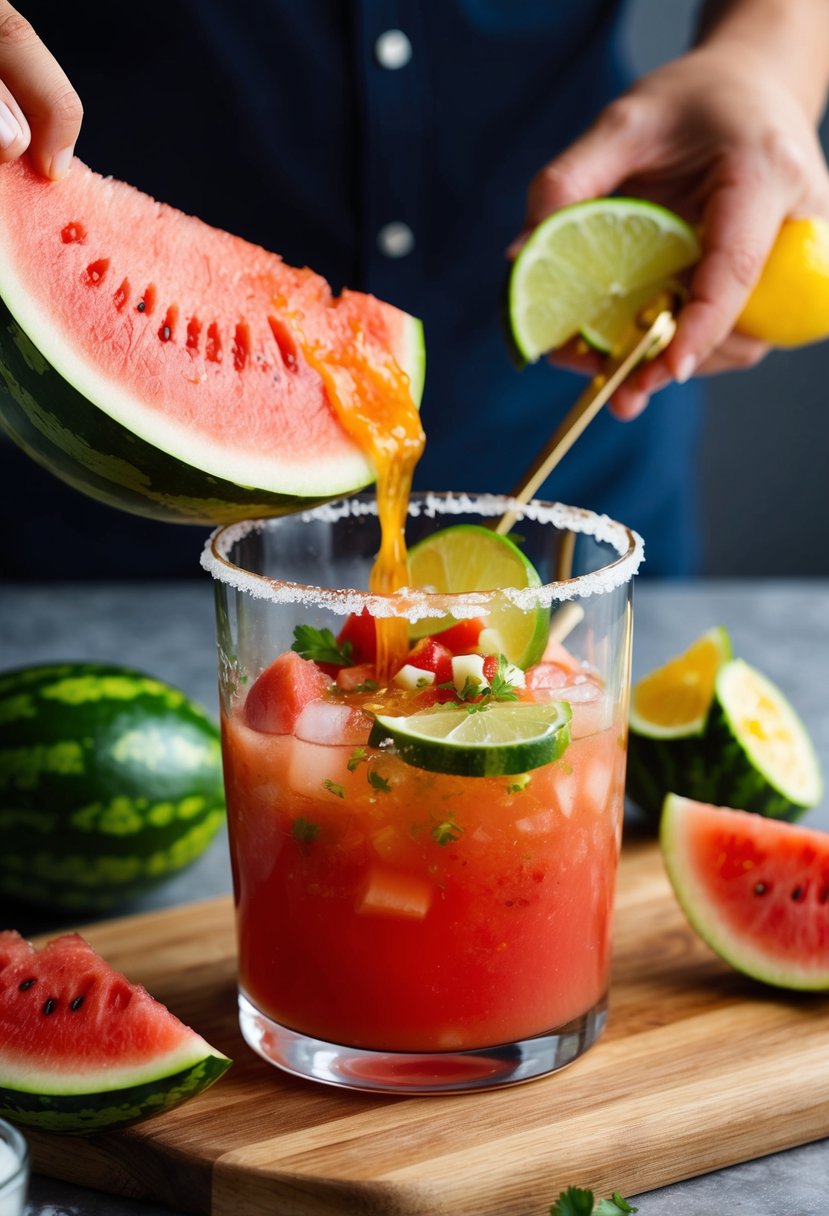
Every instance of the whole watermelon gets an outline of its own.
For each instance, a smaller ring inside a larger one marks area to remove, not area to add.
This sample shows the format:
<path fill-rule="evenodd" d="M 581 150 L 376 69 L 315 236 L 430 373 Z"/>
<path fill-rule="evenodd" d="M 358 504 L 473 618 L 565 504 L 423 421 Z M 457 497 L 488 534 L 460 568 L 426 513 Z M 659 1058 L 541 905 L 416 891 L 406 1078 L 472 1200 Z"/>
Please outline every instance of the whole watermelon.
<path fill-rule="evenodd" d="M 181 691 L 143 673 L 116 665 L 67 663 L 24 667 L 0 675 L 0 895 L 67 910 L 105 910 L 128 900 L 170 877 L 200 856 L 223 822 L 225 813 L 219 732 L 208 716 Z"/>

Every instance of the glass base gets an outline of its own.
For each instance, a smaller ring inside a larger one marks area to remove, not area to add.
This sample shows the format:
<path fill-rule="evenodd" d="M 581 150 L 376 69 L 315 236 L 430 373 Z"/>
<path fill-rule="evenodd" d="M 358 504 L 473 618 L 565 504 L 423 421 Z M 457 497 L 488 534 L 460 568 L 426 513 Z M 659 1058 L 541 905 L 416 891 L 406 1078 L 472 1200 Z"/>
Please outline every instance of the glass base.
<path fill-rule="evenodd" d="M 522 1040 L 478 1049 L 442 1052 L 404 1052 L 361 1049 L 315 1039 L 274 1022 L 239 993 L 239 1025 L 247 1044 L 267 1061 L 292 1075 L 354 1090 L 400 1094 L 431 1094 L 487 1090 L 531 1080 L 561 1069 L 581 1056 L 601 1035 L 607 1019 L 607 1005 L 605 999 L 585 1014 L 554 1031 Z"/>

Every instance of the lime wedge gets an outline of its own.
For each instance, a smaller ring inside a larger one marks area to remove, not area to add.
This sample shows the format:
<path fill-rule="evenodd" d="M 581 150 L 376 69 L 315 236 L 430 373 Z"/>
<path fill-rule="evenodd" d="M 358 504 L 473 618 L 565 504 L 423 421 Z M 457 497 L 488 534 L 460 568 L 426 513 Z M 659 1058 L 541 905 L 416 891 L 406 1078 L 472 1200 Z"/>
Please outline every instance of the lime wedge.
<path fill-rule="evenodd" d="M 513 263 L 508 290 L 508 311 L 511 340 L 525 360 L 532 362 L 582 332 L 599 349 L 612 350 L 650 295 L 669 288 L 672 277 L 695 262 L 700 256 L 700 248 L 692 227 L 669 210 L 647 201 L 622 198 L 603 198 L 574 204 L 550 215 L 533 232 Z"/>
<path fill-rule="evenodd" d="M 442 706 L 420 711 L 408 716 L 377 715 L 368 741 L 371 747 L 391 741 L 402 759 L 408 764 L 428 771 L 467 776 L 497 776 L 524 773 L 556 760 L 563 754 L 570 741 L 571 709 L 567 703 L 532 704 L 499 702 L 486 706 Z"/>
<path fill-rule="evenodd" d="M 449 594 L 512 588 L 522 589 L 541 586 L 541 579 L 537 571 L 513 541 L 483 526 L 460 524 L 433 533 L 410 549 L 408 555 L 409 581 L 411 586 Z M 486 626 L 497 640 L 496 650 L 504 654 L 509 661 L 524 669 L 537 662 L 542 656 L 548 635 L 550 610 L 542 607 L 525 610 L 503 599 L 497 599 L 486 619 Z M 409 626 L 412 639 L 438 633 L 456 623 L 454 617 L 449 616 L 437 620 L 426 618 Z"/>
<path fill-rule="evenodd" d="M 634 686 L 631 699 L 630 724 L 632 732 L 651 738 L 671 739 L 700 733 L 704 726 L 712 701 L 716 676 L 722 664 L 731 657 L 731 644 L 727 631 L 720 625 L 709 630 L 694 642 L 684 653 L 647 675 Z"/>

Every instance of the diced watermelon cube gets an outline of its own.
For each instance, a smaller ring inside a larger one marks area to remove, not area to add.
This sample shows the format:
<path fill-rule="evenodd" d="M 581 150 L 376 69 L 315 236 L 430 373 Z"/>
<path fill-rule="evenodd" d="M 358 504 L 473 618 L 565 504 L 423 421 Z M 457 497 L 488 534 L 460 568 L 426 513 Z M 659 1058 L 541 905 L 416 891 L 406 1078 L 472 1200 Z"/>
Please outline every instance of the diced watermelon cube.
<path fill-rule="evenodd" d="M 426 671 L 431 671 L 435 673 L 435 685 L 452 681 L 452 652 L 434 637 L 428 637 L 419 641 L 410 652 L 406 660 L 407 664 Z"/>
<path fill-rule="evenodd" d="M 352 666 L 340 668 L 336 674 L 336 684 L 339 689 L 346 692 L 350 692 L 374 680 L 376 675 L 374 663 L 366 662 Z"/>
<path fill-rule="evenodd" d="M 337 638 L 338 645 L 349 643 L 351 647 L 350 660 L 355 665 L 367 662 L 373 662 L 376 658 L 377 647 L 375 618 L 368 613 L 367 609 L 363 609 L 359 614 L 349 614 Z"/>
<path fill-rule="evenodd" d="M 267 734 L 286 734 L 291 732 L 298 717 L 308 703 L 323 697 L 333 686 L 330 678 L 315 662 L 303 658 L 292 650 L 280 655 L 261 673 L 249 691 L 244 709 L 244 721 L 252 729 Z"/>
<path fill-rule="evenodd" d="M 469 618 L 458 622 L 449 628 L 432 637 L 456 655 L 474 652 L 478 645 L 480 635 L 486 623 L 480 618 Z"/>

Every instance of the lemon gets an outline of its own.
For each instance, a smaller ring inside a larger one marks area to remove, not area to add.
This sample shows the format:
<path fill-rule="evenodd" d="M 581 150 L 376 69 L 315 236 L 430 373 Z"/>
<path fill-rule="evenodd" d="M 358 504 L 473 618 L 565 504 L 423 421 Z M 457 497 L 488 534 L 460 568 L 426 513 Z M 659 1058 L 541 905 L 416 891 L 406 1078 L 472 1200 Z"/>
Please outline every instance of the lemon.
<path fill-rule="evenodd" d="M 375 747 L 391 740 L 400 756 L 407 764 L 429 771 L 467 776 L 497 776 L 524 773 L 560 758 L 570 742 L 571 708 L 566 702 L 541 704 L 499 702 L 486 706 L 439 706 L 406 716 L 377 715 L 368 742 Z"/>
<path fill-rule="evenodd" d="M 647 675 L 634 686 L 631 697 L 630 726 L 634 733 L 652 738 L 676 738 L 698 733 L 704 725 L 712 700 L 716 675 L 722 663 L 731 657 L 731 644 L 726 630 L 719 625 L 706 632 L 683 653 Z"/>
<path fill-rule="evenodd" d="M 591 344 L 604 351 L 613 350 L 640 308 L 661 291 L 671 287 L 675 275 L 699 259 L 700 247 L 693 229 L 672 211 L 647 201 L 624 198 L 599 198 L 560 209 L 539 224 L 520 251 L 512 267 L 508 289 L 508 319 L 511 340 L 524 360 L 532 362 L 582 332 Z"/>
<path fill-rule="evenodd" d="M 774 346 L 789 347 L 811 343 L 829 337 L 829 223 L 819 217 L 785 220 L 759 278 L 735 327 L 739 332 Z"/>
<path fill-rule="evenodd" d="M 532 564 L 511 539 L 481 525 L 459 524 L 435 532 L 408 550 L 409 585 L 441 593 L 488 592 L 503 588 L 523 589 L 541 586 L 541 578 Z M 498 637 L 500 650 L 510 662 L 524 669 L 537 662 L 543 653 L 548 636 L 550 609 L 541 607 L 524 610 L 504 598 L 494 597 L 491 611 L 486 619 L 486 626 Z M 415 638 L 436 634 L 456 623 L 453 617 L 438 620 L 426 618 L 410 626 L 410 637 Z"/>

